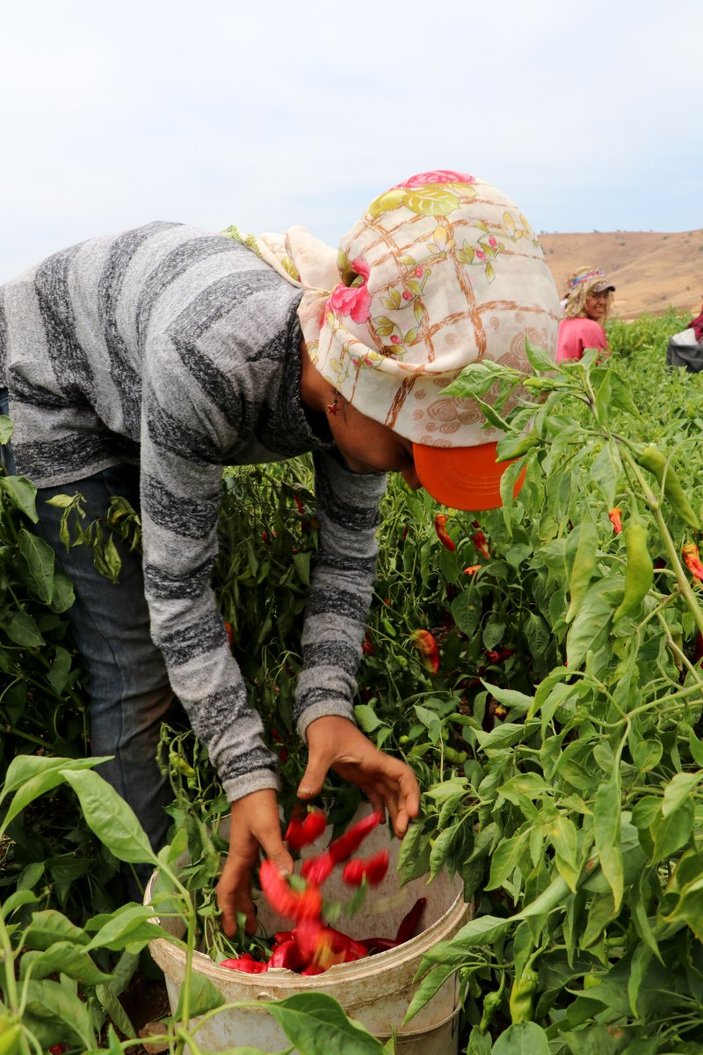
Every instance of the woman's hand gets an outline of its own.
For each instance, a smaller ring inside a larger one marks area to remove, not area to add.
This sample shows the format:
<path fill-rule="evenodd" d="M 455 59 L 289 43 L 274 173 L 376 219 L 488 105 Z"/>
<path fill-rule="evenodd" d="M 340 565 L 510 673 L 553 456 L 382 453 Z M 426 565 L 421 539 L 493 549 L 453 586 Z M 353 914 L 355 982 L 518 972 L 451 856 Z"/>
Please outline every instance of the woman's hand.
<path fill-rule="evenodd" d="M 232 803 L 229 853 L 216 889 L 217 902 L 222 913 L 222 925 L 226 936 L 233 937 L 237 930 L 237 913 L 243 913 L 246 917 L 246 933 L 253 934 L 257 926 L 255 909 L 251 894 L 251 871 L 258 864 L 259 848 L 283 872 L 292 872 L 293 861 L 282 840 L 277 797 L 273 789 L 264 789 L 250 794 Z"/>
<path fill-rule="evenodd" d="M 404 836 L 410 821 L 418 814 L 420 798 L 419 786 L 412 769 L 405 763 L 378 750 L 349 719 L 336 716 L 318 718 L 307 727 L 308 764 L 298 789 L 298 797 L 306 801 L 320 794 L 328 770 L 332 769 L 341 777 L 362 789 L 375 809 L 383 813 L 388 809 L 395 833 L 399 837 Z"/>

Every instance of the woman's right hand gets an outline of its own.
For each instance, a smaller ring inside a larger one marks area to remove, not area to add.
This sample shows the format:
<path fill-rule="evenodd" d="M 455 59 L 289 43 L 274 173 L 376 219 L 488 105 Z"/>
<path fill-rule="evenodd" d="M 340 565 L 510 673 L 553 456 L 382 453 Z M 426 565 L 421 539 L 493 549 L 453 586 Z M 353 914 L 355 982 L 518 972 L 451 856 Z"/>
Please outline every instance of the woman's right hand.
<path fill-rule="evenodd" d="M 293 871 L 293 861 L 282 839 L 277 796 L 273 789 L 264 789 L 252 793 L 232 803 L 229 851 L 216 891 L 218 905 L 222 913 L 222 924 L 225 934 L 232 938 L 237 932 L 237 915 L 241 912 L 246 918 L 246 933 L 253 934 L 256 930 L 256 911 L 251 895 L 251 872 L 258 864 L 260 849 L 282 872 L 287 873 Z"/>

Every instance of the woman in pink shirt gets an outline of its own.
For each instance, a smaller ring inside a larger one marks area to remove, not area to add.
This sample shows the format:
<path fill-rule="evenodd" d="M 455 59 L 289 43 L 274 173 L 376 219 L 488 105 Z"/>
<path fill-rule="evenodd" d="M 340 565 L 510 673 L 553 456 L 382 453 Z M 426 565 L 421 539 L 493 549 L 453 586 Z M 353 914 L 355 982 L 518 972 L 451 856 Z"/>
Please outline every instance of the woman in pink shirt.
<path fill-rule="evenodd" d="M 567 283 L 567 292 L 564 301 L 564 316 L 559 323 L 556 362 L 580 360 L 586 348 L 595 348 L 607 351 L 608 346 L 604 327 L 611 310 L 614 287 L 606 278 L 603 269 L 582 268 L 570 276 Z"/>

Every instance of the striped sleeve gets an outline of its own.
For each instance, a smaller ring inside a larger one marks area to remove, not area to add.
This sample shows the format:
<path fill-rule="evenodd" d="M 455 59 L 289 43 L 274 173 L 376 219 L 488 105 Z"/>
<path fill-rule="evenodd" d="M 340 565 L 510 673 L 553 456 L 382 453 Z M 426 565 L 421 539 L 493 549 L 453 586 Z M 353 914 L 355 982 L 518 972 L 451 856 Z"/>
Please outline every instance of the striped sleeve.
<path fill-rule="evenodd" d="M 303 667 L 297 684 L 295 716 L 299 733 L 304 740 L 308 725 L 318 717 L 337 715 L 353 719 L 353 698 L 357 689 L 356 675 L 361 655 L 361 646 L 372 596 L 377 554 L 376 530 L 379 522 L 379 505 L 386 488 L 386 474 L 354 474 L 342 466 L 333 453 L 327 451 L 315 455 L 315 485 L 320 525 L 320 546 L 313 570 L 302 635 Z"/>
<path fill-rule="evenodd" d="M 230 652 L 223 624 L 209 579 L 217 551 L 217 519 L 221 495 L 222 465 L 221 452 L 230 445 L 236 432 L 236 418 L 227 421 L 214 405 L 192 394 L 201 391 L 193 382 L 184 359 L 165 350 L 162 356 L 150 349 L 150 372 L 144 384 L 141 456 L 141 493 L 146 597 L 150 608 L 152 638 L 164 654 L 172 687 L 186 709 L 195 734 L 205 743 L 230 802 L 262 788 L 279 788 L 275 755 L 264 745 L 261 718 L 250 705 L 241 672 Z"/>

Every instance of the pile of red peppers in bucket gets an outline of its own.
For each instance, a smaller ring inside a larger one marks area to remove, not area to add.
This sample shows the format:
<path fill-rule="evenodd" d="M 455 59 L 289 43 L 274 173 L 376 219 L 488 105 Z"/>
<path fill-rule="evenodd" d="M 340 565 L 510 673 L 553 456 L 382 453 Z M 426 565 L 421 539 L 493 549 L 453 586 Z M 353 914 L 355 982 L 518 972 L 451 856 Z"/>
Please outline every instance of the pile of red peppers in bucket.
<path fill-rule="evenodd" d="M 361 940 L 355 940 L 325 923 L 322 916 L 323 902 L 321 887 L 337 865 L 343 865 L 342 880 L 351 887 L 374 886 L 382 881 L 388 871 L 389 855 L 384 849 L 367 858 L 353 857 L 365 838 L 382 819 L 381 813 L 372 813 L 355 823 L 320 854 L 303 860 L 300 877 L 282 875 L 271 861 L 263 860 L 259 872 L 261 888 L 270 905 L 277 913 L 293 922 L 292 929 L 274 933 L 273 949 L 268 960 L 261 960 L 248 953 L 222 961 L 220 966 L 251 974 L 263 973 L 270 968 L 286 968 L 305 976 L 320 974 L 335 964 L 347 963 L 393 948 L 413 938 L 420 930 L 426 899 L 420 898 L 402 920 L 394 937 L 371 937 Z M 293 817 L 284 837 L 291 852 L 296 853 L 316 840 L 325 830 L 328 821 L 322 810 L 312 809 L 302 818 Z"/>

